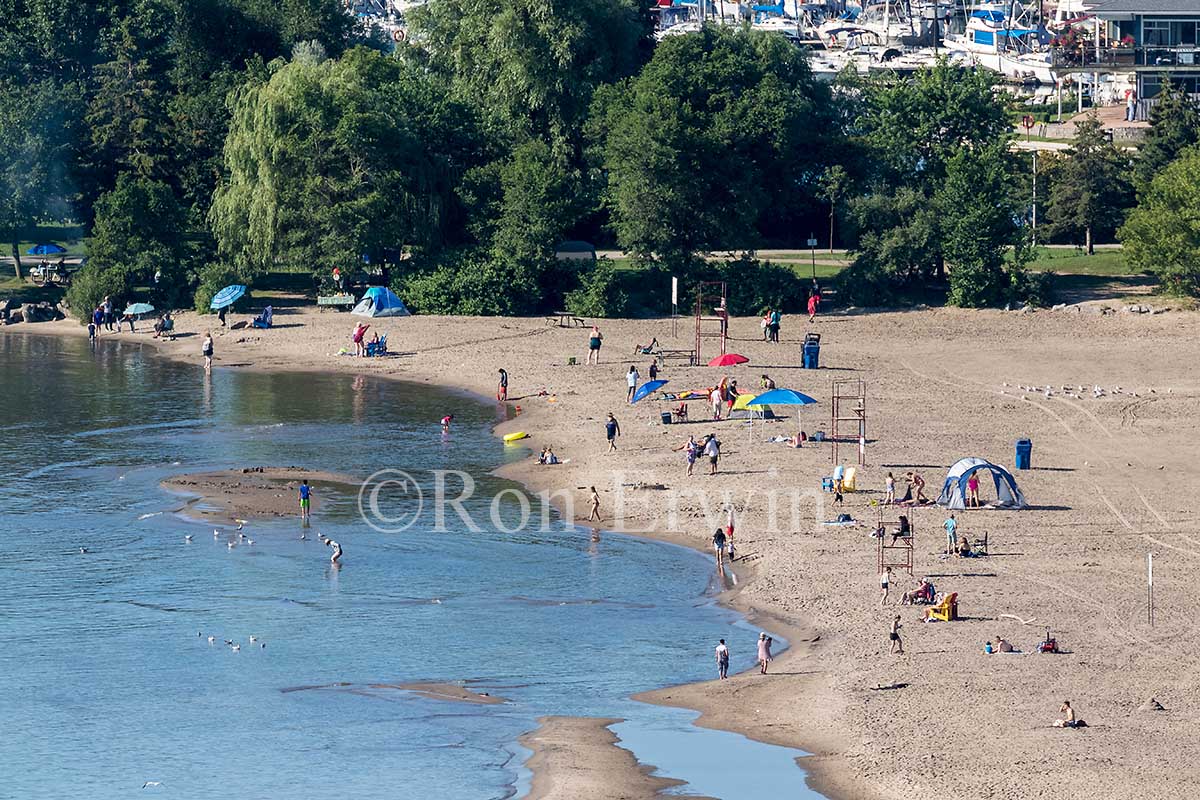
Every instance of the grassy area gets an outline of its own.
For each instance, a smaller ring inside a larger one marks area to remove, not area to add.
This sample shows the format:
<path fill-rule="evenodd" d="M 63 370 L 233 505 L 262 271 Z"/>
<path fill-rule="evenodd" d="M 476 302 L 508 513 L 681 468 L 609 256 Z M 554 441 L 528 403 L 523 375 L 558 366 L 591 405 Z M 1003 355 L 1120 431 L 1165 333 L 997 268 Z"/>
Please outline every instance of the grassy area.
<path fill-rule="evenodd" d="M 62 298 L 63 291 L 59 286 L 39 287 L 27 280 L 18 280 L 10 274 L 0 279 L 0 299 L 12 299 L 22 303 L 32 303 L 45 301 L 56 302 Z"/>
<path fill-rule="evenodd" d="M 1068 274 L 1107 276 L 1124 276 L 1138 273 L 1129 266 L 1123 251 L 1119 249 L 1109 249 L 1097 250 L 1093 256 L 1087 256 L 1082 249 L 1070 249 L 1038 247 L 1035 258 L 1029 265 L 1030 270 Z"/>

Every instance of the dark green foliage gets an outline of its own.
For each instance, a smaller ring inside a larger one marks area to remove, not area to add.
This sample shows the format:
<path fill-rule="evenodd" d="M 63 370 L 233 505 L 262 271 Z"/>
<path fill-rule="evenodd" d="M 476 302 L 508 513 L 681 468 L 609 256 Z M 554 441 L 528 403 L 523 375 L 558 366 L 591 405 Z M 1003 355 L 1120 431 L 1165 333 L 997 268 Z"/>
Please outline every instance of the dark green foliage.
<path fill-rule="evenodd" d="M 445 253 L 443 265 L 428 273 L 403 280 L 398 290 L 413 313 L 456 315 L 508 315 L 530 313 L 538 308 L 537 282 L 510 264 L 500 262 L 478 249 L 455 254 Z"/>
<path fill-rule="evenodd" d="M 1089 255 L 1093 254 L 1096 238 L 1112 238 L 1134 201 L 1130 157 L 1116 148 L 1107 138 L 1098 119 L 1094 114 L 1076 123 L 1077 132 L 1070 148 L 1046 177 L 1051 187 L 1046 210 L 1047 226 L 1051 234 L 1084 246 Z"/>
<path fill-rule="evenodd" d="M 646 260 L 656 259 L 676 270 L 698 252 L 744 248 L 789 229 L 813 203 L 817 180 L 825 167 L 831 134 L 828 91 L 814 81 L 802 53 L 778 36 L 706 26 L 699 34 L 667 38 L 656 49 L 652 59 L 635 79 L 596 95 L 591 131 L 595 154 L 608 177 L 607 203 L 619 245 Z"/>
<path fill-rule="evenodd" d="M 575 314 L 586 317 L 619 317 L 627 315 L 631 309 L 631 298 L 623 284 L 628 283 L 631 274 L 618 272 L 608 259 L 600 259 L 594 267 L 580 277 L 580 287 L 568 293 L 565 300 L 566 309 Z"/>
<path fill-rule="evenodd" d="M 1145 140 L 1139 147 L 1135 168 L 1136 184 L 1142 190 L 1185 149 L 1200 142 L 1200 110 L 1188 94 L 1179 86 L 1168 83 L 1155 99 L 1156 103 L 1150 111 L 1150 127 Z"/>
<path fill-rule="evenodd" d="M 1120 231 L 1120 237 L 1131 264 L 1158 276 L 1164 289 L 1169 293 L 1193 296 L 1200 295 L 1200 144 L 1183 151 L 1179 158 L 1162 170 L 1142 192 L 1139 202 Z"/>
<path fill-rule="evenodd" d="M 455 94 L 475 106 L 493 131 L 512 142 L 537 137 L 550 143 L 560 155 L 571 153 L 580 145 L 579 134 L 594 88 L 634 73 L 642 45 L 649 32 L 640 0 L 574 0 L 550 4 L 540 0 L 434 0 L 410 13 L 415 36 L 430 66 L 449 75 Z"/>

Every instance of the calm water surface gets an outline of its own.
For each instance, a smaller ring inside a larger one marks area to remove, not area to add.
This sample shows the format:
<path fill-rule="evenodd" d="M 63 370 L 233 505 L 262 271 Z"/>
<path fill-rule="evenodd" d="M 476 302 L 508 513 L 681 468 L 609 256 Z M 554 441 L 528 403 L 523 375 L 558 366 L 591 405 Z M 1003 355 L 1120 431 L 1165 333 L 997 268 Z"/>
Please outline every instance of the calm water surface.
<path fill-rule="evenodd" d="M 0 335 L 0 506 L 5 516 L 0 538 L 0 760 L 6 767 L 0 795 L 18 798 L 126 798 L 152 780 L 155 792 L 189 798 L 503 798 L 524 793 L 528 779 L 517 738 L 546 714 L 626 717 L 617 730 L 638 757 L 691 784 L 683 790 L 737 800 L 763 794 L 809 798 L 794 752 L 691 726 L 692 713 L 628 701 L 632 692 L 711 676 L 712 647 L 721 636 L 730 641 L 737 670 L 751 666 L 756 632 L 711 600 L 715 585 L 711 560 L 683 548 L 615 535 L 593 544 L 587 534 L 560 524 L 552 533 L 502 533 L 486 523 L 486 502 L 504 484 L 486 473 L 521 452 L 501 447 L 490 433 L 497 409 L 424 388 L 348 376 L 236 373 L 171 363 L 136 345 Z M 486 530 L 434 532 L 421 524 L 399 535 L 374 532 L 358 518 L 354 497 L 328 497 L 312 526 L 343 543 L 346 565 L 334 571 L 320 542 L 301 540 L 298 520 L 250 524 L 255 546 L 227 549 L 225 537 L 176 513 L 182 501 L 158 488 L 170 474 L 247 465 L 294 465 L 365 475 L 382 468 L 469 470 L 485 499 L 467 502 Z M 462 681 L 511 701 L 494 707 L 442 702 L 372 685 L 415 680 Z M 448 410 L 456 415 L 455 431 L 444 439 L 435 421 Z M 219 644 L 225 637 L 242 643 L 240 653 Z M 260 636 L 267 648 L 250 647 L 248 635 Z"/>

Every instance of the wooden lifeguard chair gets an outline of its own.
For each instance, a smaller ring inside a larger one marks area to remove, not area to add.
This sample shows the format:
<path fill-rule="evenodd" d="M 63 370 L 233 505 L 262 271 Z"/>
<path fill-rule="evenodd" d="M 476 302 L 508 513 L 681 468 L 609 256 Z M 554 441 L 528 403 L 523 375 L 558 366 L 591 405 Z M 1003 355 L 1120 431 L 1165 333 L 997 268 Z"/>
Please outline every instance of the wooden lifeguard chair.
<path fill-rule="evenodd" d="M 886 568 L 902 569 L 912 576 L 914 569 L 914 547 L 915 533 L 914 508 L 889 505 L 879 505 L 878 510 L 876 531 L 878 535 L 877 564 L 877 574 L 883 573 Z M 893 532 L 905 529 L 901 517 L 907 520 L 907 532 L 903 536 Z"/>
<path fill-rule="evenodd" d="M 727 352 L 728 322 L 727 284 L 723 282 L 703 282 L 698 285 L 695 309 L 695 352 L 693 362 L 697 366 L 705 363 L 702 355 L 704 339 L 717 339 L 721 356 Z"/>

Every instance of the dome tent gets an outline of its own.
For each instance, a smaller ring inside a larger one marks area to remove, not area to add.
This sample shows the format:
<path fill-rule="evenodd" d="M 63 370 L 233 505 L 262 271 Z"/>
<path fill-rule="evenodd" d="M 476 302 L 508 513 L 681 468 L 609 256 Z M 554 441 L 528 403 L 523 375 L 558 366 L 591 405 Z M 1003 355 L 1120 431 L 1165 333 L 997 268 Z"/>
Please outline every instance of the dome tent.
<path fill-rule="evenodd" d="M 958 510 L 966 508 L 967 482 L 971 475 L 980 470 L 988 470 L 994 480 L 996 499 L 994 506 L 1013 509 L 1027 508 L 1027 504 L 1011 473 L 1001 467 L 979 458 L 964 458 L 956 462 L 949 470 L 936 504 L 952 509 Z"/>
<path fill-rule="evenodd" d="M 409 316 L 410 313 L 402 301 L 389 289 L 385 287 L 371 287 L 366 292 L 361 300 L 351 313 L 355 315 L 367 317 Z"/>

